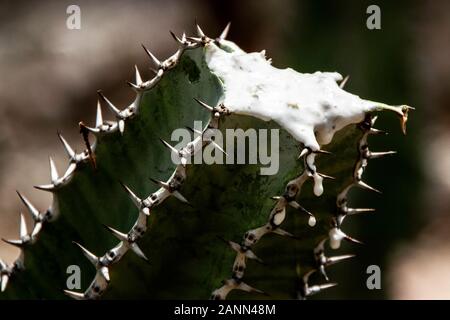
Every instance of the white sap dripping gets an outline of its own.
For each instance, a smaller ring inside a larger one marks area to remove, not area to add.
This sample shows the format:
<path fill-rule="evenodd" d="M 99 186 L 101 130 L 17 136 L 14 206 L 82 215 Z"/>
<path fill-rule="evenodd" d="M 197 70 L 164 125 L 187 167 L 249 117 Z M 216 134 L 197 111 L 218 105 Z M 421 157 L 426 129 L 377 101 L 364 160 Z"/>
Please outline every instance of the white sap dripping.
<path fill-rule="evenodd" d="M 308 222 L 309 226 L 314 227 L 316 224 L 316 218 L 314 216 L 310 216 Z"/>
<path fill-rule="evenodd" d="M 323 178 L 316 173 L 313 175 L 314 183 L 314 194 L 317 196 L 319 196 L 323 194 L 323 186 L 322 181 L 323 183 Z"/>
<path fill-rule="evenodd" d="M 272 120 L 276 122 L 302 144 L 314 151 L 320 150 L 320 146 L 331 142 L 335 132 L 351 124 L 361 122 L 367 112 L 376 110 L 377 103 L 362 99 L 340 88 L 336 82 L 343 79 L 339 73 L 331 72 L 300 73 L 290 68 L 280 69 L 273 67 L 270 60 L 266 60 L 264 52 L 256 53 L 246 53 L 230 41 L 222 41 L 233 52 L 227 52 L 213 43 L 208 44 L 205 48 L 206 63 L 212 72 L 217 75 L 224 85 L 224 95 L 221 102 L 232 112 L 238 114 L 250 115 L 266 121 Z M 313 174 L 314 182 L 314 194 L 320 196 L 323 192 L 322 182 L 323 178 L 317 174 Z M 314 167 L 314 156 L 310 164 Z"/>
<path fill-rule="evenodd" d="M 314 186 L 313 191 L 316 196 L 321 196 L 323 193 L 323 178 L 316 172 L 312 175 L 314 182 Z M 310 168 L 315 171 L 316 171 L 316 167 L 314 163 L 316 154 L 309 154 L 306 158 L 307 163 Z"/>

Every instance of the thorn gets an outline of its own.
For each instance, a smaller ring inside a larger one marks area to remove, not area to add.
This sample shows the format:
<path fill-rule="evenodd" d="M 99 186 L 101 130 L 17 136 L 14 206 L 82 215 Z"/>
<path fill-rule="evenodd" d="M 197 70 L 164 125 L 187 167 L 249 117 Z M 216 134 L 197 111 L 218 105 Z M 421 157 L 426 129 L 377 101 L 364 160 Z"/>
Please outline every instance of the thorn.
<path fill-rule="evenodd" d="M 152 182 L 170 192 L 174 197 L 183 202 L 187 204 L 190 204 L 188 200 L 178 191 L 176 190 L 172 190 L 168 183 L 158 180 L 151 178 L 149 178 Z"/>
<path fill-rule="evenodd" d="M 286 236 L 292 238 L 298 238 L 296 237 L 291 233 L 280 228 L 277 228 L 271 231 L 274 233 L 282 236 Z"/>
<path fill-rule="evenodd" d="M 370 186 L 361 180 L 356 183 L 359 187 L 369 190 L 373 191 L 377 193 L 382 194 L 382 192 Z"/>
<path fill-rule="evenodd" d="M 22 239 L 28 235 L 28 232 L 26 223 L 24 215 L 21 212 L 20 214 L 20 238 Z"/>
<path fill-rule="evenodd" d="M 338 249 L 340 246 L 341 240 L 344 239 L 348 241 L 356 243 L 363 244 L 364 243 L 360 241 L 351 237 L 344 233 L 341 229 L 337 227 L 333 227 L 330 231 L 329 233 L 330 243 L 330 247 L 333 249 Z"/>
<path fill-rule="evenodd" d="M 136 93 L 143 91 L 143 87 L 141 87 L 141 86 L 143 82 L 138 68 L 137 65 L 134 65 L 135 71 L 135 80 L 136 84 L 133 83 L 129 81 L 126 81 L 126 84 L 132 88 Z"/>
<path fill-rule="evenodd" d="M 114 229 L 108 226 L 104 225 L 113 235 L 125 244 L 136 254 L 143 259 L 147 261 L 148 261 L 148 259 L 142 251 L 134 241 L 130 241 L 127 234 L 125 234 Z"/>
<path fill-rule="evenodd" d="M 228 157 L 228 155 L 226 151 L 218 144 L 215 142 L 211 140 L 210 141 L 211 145 L 212 144 L 219 150 Z"/>
<path fill-rule="evenodd" d="M 25 205 L 35 221 L 38 219 L 40 214 L 38 210 L 33 206 L 31 202 L 18 191 L 16 191 L 19 197 L 24 204 Z"/>
<path fill-rule="evenodd" d="M 195 22 L 196 26 L 197 34 L 199 37 L 204 38 L 205 36 L 204 32 L 202 30 L 198 24 L 197 21 Z"/>
<path fill-rule="evenodd" d="M 154 183 L 159 186 L 169 191 L 170 193 L 171 191 L 171 190 L 168 183 L 155 179 L 150 177 L 149 179 Z"/>
<path fill-rule="evenodd" d="M 349 236 L 345 234 L 344 235 L 344 239 L 345 239 L 350 242 L 361 244 L 365 244 L 361 241 L 356 239 Z"/>
<path fill-rule="evenodd" d="M 168 143 L 164 140 L 160 138 L 158 139 L 168 148 L 177 155 L 180 161 L 184 168 L 186 166 L 187 162 L 187 160 L 184 156 L 180 155 L 180 151 L 179 151 L 173 147 Z"/>
<path fill-rule="evenodd" d="M 245 254 L 245 256 L 249 259 L 255 260 L 260 263 L 263 264 L 265 264 L 263 260 L 256 255 L 252 250 L 248 249 L 249 250 L 246 250 L 244 254 Z"/>
<path fill-rule="evenodd" d="M 23 249 L 24 243 L 22 240 L 9 240 L 2 238 L 2 242 L 3 240 L 4 242 L 17 247 L 21 249 L 22 247 Z"/>
<path fill-rule="evenodd" d="M 160 70 L 162 69 L 156 69 L 152 67 L 147 68 L 156 75 L 158 75 L 159 71 Z"/>
<path fill-rule="evenodd" d="M 327 151 L 319 149 L 320 150 L 314 151 L 313 152 L 313 153 L 324 154 L 330 155 L 333 153 L 328 151 Z"/>
<path fill-rule="evenodd" d="M 85 125 L 84 126 L 84 131 L 85 129 L 87 133 L 92 132 L 90 133 L 97 134 L 101 132 L 101 130 L 97 128 L 95 128 L 89 127 Z"/>
<path fill-rule="evenodd" d="M 385 152 L 370 152 L 369 159 L 375 159 L 380 158 L 387 155 L 395 154 L 398 152 L 394 151 L 387 151 Z"/>
<path fill-rule="evenodd" d="M 106 229 L 110 231 L 116 238 L 123 242 L 127 243 L 129 242 L 128 235 L 118 231 L 115 229 L 106 225 L 103 225 Z"/>
<path fill-rule="evenodd" d="M 131 250 L 139 257 L 148 262 L 149 260 L 143 252 L 136 243 L 132 243 L 130 247 Z"/>
<path fill-rule="evenodd" d="M 327 257 L 326 260 L 327 260 L 326 263 L 327 266 L 338 263 L 345 260 L 355 257 L 355 255 L 353 254 L 347 254 L 349 255 L 344 255 L 331 257 Z"/>
<path fill-rule="evenodd" d="M 136 91 L 138 91 L 142 89 L 142 88 L 136 85 L 129 81 L 126 81 L 126 84 Z"/>
<path fill-rule="evenodd" d="M 64 293 L 71 298 L 77 300 L 84 300 L 86 298 L 84 294 L 85 293 L 80 293 L 68 290 L 63 290 Z"/>
<path fill-rule="evenodd" d="M 189 204 L 189 201 L 178 191 L 173 191 L 172 194 L 174 197 L 183 202 Z"/>
<path fill-rule="evenodd" d="M 139 71 L 137 65 L 133 66 L 135 67 L 135 79 L 136 83 L 138 86 L 143 82 Z"/>
<path fill-rule="evenodd" d="M 174 40 L 178 43 L 182 45 L 184 45 L 184 44 L 183 40 L 179 39 L 172 31 L 169 31 Z"/>
<path fill-rule="evenodd" d="M 97 100 L 97 106 L 96 123 L 96 128 L 100 128 L 103 124 L 103 118 L 102 114 L 101 105 L 99 100 Z"/>
<path fill-rule="evenodd" d="M 306 147 L 304 148 L 303 148 L 298 158 L 299 159 L 306 155 L 310 153 L 323 154 L 331 155 L 333 153 L 328 151 L 327 151 L 319 149 L 320 150 L 313 151 L 310 147 Z"/>
<path fill-rule="evenodd" d="M 34 188 L 44 191 L 52 192 L 56 189 L 55 185 L 51 184 L 48 184 L 44 185 L 35 185 Z"/>
<path fill-rule="evenodd" d="M 188 36 L 190 37 L 186 37 L 186 39 L 192 42 L 197 43 L 202 43 L 202 38 L 194 37 Z"/>
<path fill-rule="evenodd" d="M 232 22 L 228 22 L 226 26 L 220 35 L 219 38 L 220 41 L 225 40 L 228 35 L 231 23 Z"/>
<path fill-rule="evenodd" d="M 36 222 L 33 228 L 33 230 L 31 234 L 32 239 L 33 238 L 37 236 L 42 228 L 43 224 L 43 221 L 39 221 L 37 222 Z"/>
<path fill-rule="evenodd" d="M 61 134 L 60 132 L 57 132 L 57 134 L 64 147 L 64 148 L 70 159 L 73 159 L 75 157 L 75 153 L 74 151 L 68 143 Z"/>
<path fill-rule="evenodd" d="M 142 201 L 139 197 L 135 195 L 133 191 L 124 184 L 123 182 L 119 181 L 119 182 L 121 185 L 125 190 L 128 194 L 129 196 L 132 200 L 136 207 L 140 209 L 142 206 Z"/>
<path fill-rule="evenodd" d="M 52 158 L 50 156 L 49 158 L 50 168 L 51 174 L 51 178 L 52 184 L 56 185 L 56 183 L 58 180 L 58 173 L 54 162 Z"/>
<path fill-rule="evenodd" d="M 97 92 L 100 98 L 106 103 L 113 113 L 115 113 L 117 117 L 121 117 L 121 111 L 112 104 L 104 95 L 101 90 L 97 90 Z"/>
<path fill-rule="evenodd" d="M 373 212 L 377 210 L 374 208 L 347 208 L 346 212 L 349 216 L 350 215 L 361 213 L 368 212 Z"/>
<path fill-rule="evenodd" d="M 323 264 L 321 264 L 318 269 L 321 274 L 322 274 L 326 281 L 329 281 L 329 278 L 327 274 L 325 269 L 325 265 Z"/>
<path fill-rule="evenodd" d="M 158 68 L 158 69 L 162 67 L 161 62 L 148 50 L 142 43 L 142 46 L 145 51 L 152 61 Z"/>
<path fill-rule="evenodd" d="M 4 273 L 1 277 L 0 281 L 1 283 L 1 292 L 4 292 L 6 290 L 9 278 L 9 275 L 5 274 Z"/>
<path fill-rule="evenodd" d="M 342 81 L 339 85 L 340 88 L 343 89 L 349 79 L 349 75 L 347 75 Z"/>
<path fill-rule="evenodd" d="M 388 132 L 374 128 L 370 128 L 368 132 L 370 133 L 368 134 L 377 135 L 388 135 Z"/>
<path fill-rule="evenodd" d="M 203 132 L 200 131 L 192 128 L 188 126 L 185 127 L 192 132 L 197 134 L 201 136 L 203 135 Z"/>
<path fill-rule="evenodd" d="M 263 260 L 256 256 L 256 255 L 253 251 L 248 248 L 244 250 L 244 248 L 239 244 L 230 240 L 226 240 L 223 238 L 219 236 L 217 236 L 219 239 L 223 241 L 227 244 L 235 251 L 238 253 L 244 254 L 246 258 L 252 259 L 257 261 L 262 264 L 264 264 Z"/>
<path fill-rule="evenodd" d="M 226 240 L 223 238 L 219 236 L 218 235 L 219 239 L 220 239 L 230 246 L 232 249 L 233 250 L 238 253 L 243 253 L 242 246 L 239 244 L 230 240 Z"/>
<path fill-rule="evenodd" d="M 164 140 L 160 138 L 159 138 L 162 143 L 173 152 L 177 154 L 178 156 L 179 152 L 179 151 L 173 147 L 168 143 Z"/>
<path fill-rule="evenodd" d="M 77 167 L 77 163 L 73 161 L 70 161 L 66 171 L 61 178 L 61 180 L 64 184 L 65 183 L 69 180 L 76 169 Z"/>
<path fill-rule="evenodd" d="M 310 152 L 310 149 L 308 148 L 303 148 L 299 156 L 298 155 L 298 159 L 302 158 L 303 157 Z"/>
<path fill-rule="evenodd" d="M 329 283 L 325 284 L 319 285 L 314 285 L 309 288 L 310 293 L 308 294 L 311 295 L 312 295 L 320 292 L 324 290 L 338 285 L 337 283 Z"/>
<path fill-rule="evenodd" d="M 73 243 L 79 247 L 82 251 L 84 255 L 91 263 L 92 264 L 96 267 L 99 261 L 99 258 L 95 255 L 89 251 L 80 244 L 74 241 L 72 241 Z"/>
<path fill-rule="evenodd" d="M 312 213 L 307 210 L 296 201 L 289 201 L 288 203 L 292 208 L 303 211 L 304 212 L 309 215 L 309 219 L 308 224 L 312 227 L 314 227 L 316 224 L 316 218 Z"/>
<path fill-rule="evenodd" d="M 252 293 L 257 293 L 267 295 L 264 291 L 260 290 L 250 286 L 243 282 L 240 282 L 238 286 L 237 285 L 237 289 L 247 292 Z"/>
<path fill-rule="evenodd" d="M 296 209 L 300 210 L 306 213 L 311 216 L 313 216 L 313 214 L 307 210 L 297 202 L 293 200 L 294 201 L 290 201 L 288 204 L 292 207 Z"/>
<path fill-rule="evenodd" d="M 312 213 L 307 210 L 297 202 L 295 201 L 290 201 L 288 204 L 292 207 L 296 209 L 300 210 L 308 214 L 309 215 L 309 219 L 308 224 L 312 227 L 314 227 L 315 226 L 317 222 L 315 217 Z"/>
<path fill-rule="evenodd" d="M 370 122 L 372 127 L 374 125 L 378 118 L 378 115 L 376 115 L 372 117 L 371 121 Z"/>
<path fill-rule="evenodd" d="M 330 180 L 334 180 L 336 179 L 335 177 L 320 173 L 316 173 L 323 178 L 330 179 Z"/>
<path fill-rule="evenodd" d="M 195 101 L 203 107 L 209 111 L 212 112 L 214 111 L 214 108 L 203 102 L 196 98 L 194 98 Z"/>

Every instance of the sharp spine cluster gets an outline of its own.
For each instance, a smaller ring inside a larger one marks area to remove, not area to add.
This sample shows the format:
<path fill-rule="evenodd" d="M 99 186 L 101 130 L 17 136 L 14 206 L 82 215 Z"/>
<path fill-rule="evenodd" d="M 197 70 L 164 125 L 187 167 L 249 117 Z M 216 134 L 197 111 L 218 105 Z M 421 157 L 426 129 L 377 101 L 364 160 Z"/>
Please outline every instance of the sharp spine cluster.
<path fill-rule="evenodd" d="M 283 196 L 275 196 L 271 198 L 277 202 L 269 214 L 268 222 L 262 226 L 248 231 L 244 235 L 241 244 L 235 243 L 233 249 L 237 252 L 232 269 L 232 275 L 230 279 L 226 280 L 223 286 L 213 291 L 210 299 L 225 299 L 228 293 L 234 289 L 241 289 L 237 286 L 230 286 L 226 284 L 233 281 L 238 282 L 242 282 L 246 266 L 246 259 L 251 257 L 242 253 L 242 251 L 238 251 L 237 248 L 244 248 L 246 252 L 250 251 L 252 256 L 257 256 L 250 249 L 264 236 L 269 233 L 274 233 L 282 236 L 286 236 L 292 238 L 296 238 L 293 234 L 281 228 L 280 225 L 285 221 L 286 215 L 286 208 L 290 206 L 309 215 L 308 224 L 313 228 L 316 224 L 316 219 L 314 215 L 299 204 L 295 199 L 299 194 L 304 183 L 311 177 L 315 180 L 323 178 L 317 173 L 316 168 L 313 163 L 316 154 L 330 154 L 324 150 L 314 151 L 308 148 L 302 150 L 299 158 L 303 158 L 305 166 L 303 173 L 287 183 Z M 322 176 L 329 177 L 327 175 Z"/>
<path fill-rule="evenodd" d="M 41 213 L 32 205 L 30 201 L 23 196 L 18 192 L 17 192 L 20 198 L 23 202 L 32 216 L 35 223 L 34 227 L 31 233 L 29 233 L 23 213 L 20 213 L 19 240 L 13 240 L 1 239 L 5 242 L 20 249 L 20 256 L 10 265 L 0 259 L 0 292 L 4 292 L 6 289 L 10 278 L 17 272 L 24 269 L 24 260 L 25 256 L 24 249 L 25 247 L 34 243 L 35 242 L 44 222 L 47 218 L 47 213 Z"/>
<path fill-rule="evenodd" d="M 358 126 L 362 132 L 362 135 L 357 145 L 358 153 L 358 157 L 354 167 L 352 179 L 351 183 L 348 185 L 338 194 L 336 202 L 337 210 L 335 215 L 332 220 L 332 227 L 329 232 L 331 248 L 336 249 L 340 247 L 341 240 L 345 240 L 356 243 L 362 243 L 362 242 L 351 237 L 344 233 L 341 229 L 342 224 L 345 218 L 350 215 L 365 213 L 375 211 L 375 208 L 348 208 L 348 193 L 351 188 L 356 186 L 362 188 L 378 193 L 382 192 L 370 186 L 366 183 L 362 181 L 362 177 L 370 159 L 375 159 L 387 155 L 395 154 L 395 151 L 379 152 L 371 152 L 368 143 L 368 137 L 371 135 L 386 134 L 384 131 L 373 128 L 377 118 L 369 114 L 367 114 L 365 118 Z M 402 129 L 404 128 L 402 124 Z"/>
<path fill-rule="evenodd" d="M 325 254 L 325 244 L 327 240 L 328 242 L 328 238 L 324 238 L 323 240 L 319 242 L 319 243 L 314 250 L 314 256 L 316 264 L 316 270 L 317 270 L 322 274 L 326 281 L 329 281 L 329 278 L 326 272 L 325 268 L 329 266 L 344 260 L 354 257 L 354 255 L 344 255 L 331 257 L 327 257 Z"/>
<path fill-rule="evenodd" d="M 84 253 L 97 269 L 97 273 L 89 287 L 82 293 L 64 290 L 65 294 L 75 299 L 95 299 L 100 297 L 108 287 L 109 279 L 109 268 L 123 257 L 127 251 L 131 250 L 140 257 L 147 261 L 147 257 L 137 244 L 138 240 L 142 238 L 147 230 L 147 220 L 150 215 L 152 208 L 160 204 L 169 196 L 173 196 L 182 202 L 189 203 L 179 190 L 186 178 L 186 165 L 191 157 L 204 146 L 214 141 L 208 138 L 209 130 L 217 129 L 221 116 L 231 114 L 225 106 L 221 105 L 213 107 L 197 99 L 196 100 L 199 104 L 211 112 L 211 118 L 205 129 L 201 132 L 193 132 L 200 135 L 179 151 L 161 138 L 161 142 L 173 153 L 178 157 L 180 163 L 166 182 L 150 178 L 160 188 L 145 198 L 139 198 L 127 185 L 121 183 L 130 198 L 139 211 L 138 218 L 128 233 L 123 233 L 108 226 L 105 226 L 120 242 L 101 257 L 97 257 L 78 244 Z M 185 50 L 194 49 L 204 44 L 203 42 L 189 41 L 189 37 L 184 34 L 180 40 L 173 32 L 169 32 L 179 45 L 178 50 L 166 60 L 160 61 L 143 45 L 145 51 L 155 66 L 155 77 L 149 81 L 143 82 L 136 66 L 135 69 L 136 84 L 127 83 L 137 94 L 135 101 L 127 108 L 120 110 L 115 106 L 99 91 L 100 100 L 106 103 L 116 116 L 116 122 L 105 122 L 102 115 L 100 102 L 98 102 L 96 124 L 94 128 L 85 126 L 87 130 L 97 136 L 112 133 L 118 131 L 123 135 L 126 120 L 131 119 L 138 114 L 139 102 L 143 93 L 153 88 L 161 79 L 164 73 L 175 67 Z M 242 283 L 230 283 L 231 286 L 236 286 L 248 291 L 253 291 L 252 288 Z M 83 161 L 88 159 L 88 151 Z"/>
<path fill-rule="evenodd" d="M 16 271 L 24 269 L 24 260 L 25 256 L 24 249 L 28 246 L 34 244 L 37 240 L 39 234 L 45 222 L 49 221 L 53 216 L 51 208 L 44 212 L 40 212 L 27 198 L 17 191 L 19 197 L 32 217 L 34 224 L 32 231 L 29 233 L 23 213 L 20 213 L 19 238 L 14 240 L 2 239 L 3 241 L 20 249 L 20 254 L 14 263 L 10 266 L 0 260 L 0 273 L 2 273 L 2 291 L 6 290 L 6 285 L 10 276 Z"/>

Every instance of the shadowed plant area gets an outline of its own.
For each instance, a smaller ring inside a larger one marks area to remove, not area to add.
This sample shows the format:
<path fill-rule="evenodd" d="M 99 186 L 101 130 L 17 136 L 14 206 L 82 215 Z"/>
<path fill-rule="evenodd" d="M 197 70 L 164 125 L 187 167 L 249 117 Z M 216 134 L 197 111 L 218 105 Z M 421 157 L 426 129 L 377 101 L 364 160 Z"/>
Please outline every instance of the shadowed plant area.
<path fill-rule="evenodd" d="M 423 138 L 426 130 L 435 126 L 437 117 L 429 117 L 429 109 L 433 108 L 422 77 L 417 74 L 423 60 L 425 72 L 436 73 L 430 71 L 430 60 L 415 52 L 425 39 L 418 33 L 423 27 L 419 18 L 424 8 L 420 1 L 379 1 L 375 3 L 369 1 L 354 2 L 350 1 L 338 2 L 320 0 L 297 3 L 290 31 L 284 33 L 279 58 L 285 64 L 306 72 L 312 72 L 319 68 L 337 70 L 351 76 L 345 88 L 362 96 L 373 97 L 383 101 L 400 102 L 407 97 L 409 103 L 417 107 L 408 124 L 408 136 L 404 137 L 393 132 L 397 123 L 394 117 L 380 117 L 376 126 L 389 132 L 388 136 L 370 140 L 374 149 L 396 150 L 397 154 L 370 166 L 366 173 L 367 179 L 384 193 L 380 195 L 356 190 L 350 194 L 356 203 L 376 207 L 375 214 L 348 221 L 348 230 L 362 238 L 366 246 L 357 247 L 353 252 L 359 257 L 344 267 L 336 266 L 335 276 L 339 278 L 352 274 L 352 278 L 341 283 L 335 292 L 326 293 L 326 298 L 338 298 L 343 295 L 352 299 L 378 299 L 393 298 L 392 291 L 404 286 L 399 280 L 387 277 L 387 273 L 397 273 L 400 262 L 392 258 L 395 251 L 402 251 L 409 246 L 415 247 L 414 239 L 427 222 L 434 220 L 434 214 L 425 198 L 426 189 L 435 190 L 426 186 L 424 156 L 427 143 Z M 381 30 L 369 30 L 366 26 L 366 7 L 376 3 L 381 8 Z M 367 290 L 366 281 L 369 276 L 366 272 L 367 267 L 374 264 L 380 266 L 382 273 L 382 290 Z M 432 29 L 431 40 L 447 33 L 448 29 Z M 430 7 L 439 8 L 443 3 L 438 1 Z M 449 74 L 447 69 L 440 67 L 440 72 Z M 423 274 L 413 275 L 419 279 Z M 441 162 L 438 158 L 432 162 Z"/>
<path fill-rule="evenodd" d="M 375 128 L 376 114 L 387 110 L 399 117 L 404 133 L 411 106 L 393 106 L 362 99 L 343 90 L 346 81 L 337 73 L 302 74 L 290 69 L 281 70 L 272 67 L 263 53 L 247 53 L 226 39 L 229 24 L 217 39 L 209 38 L 197 24 L 197 35 L 189 37 L 172 34 L 179 49 L 166 60 L 160 61 L 144 47 L 155 69 L 155 76 L 148 81 L 142 80 L 137 67 L 134 82 L 128 84 L 135 93 L 135 100 L 128 107 L 117 107 L 107 97 L 107 92 L 99 92 L 96 126 L 81 122 L 80 128 L 87 149 L 78 155 L 60 134 L 60 138 L 69 158 L 69 167 L 61 176 L 50 158 L 51 184 L 36 187 L 53 195 L 53 205 L 39 213 L 21 193 L 21 198 L 34 220 L 33 229 L 22 220 L 19 240 L 7 241 L 21 248 L 22 255 L 12 264 L 1 264 L 2 299 L 62 299 L 68 296 L 75 299 L 131 299 L 136 298 L 159 299 L 292 299 L 303 299 L 335 286 L 341 279 L 328 278 L 327 267 L 354 257 L 339 249 L 342 240 L 359 243 L 342 229 L 347 216 L 374 211 L 370 208 L 354 206 L 347 194 L 350 189 L 357 188 L 378 192 L 362 178 L 369 161 L 392 153 L 370 151 L 369 144 L 375 139 L 382 140 L 384 132 Z M 222 152 L 213 137 L 215 132 L 234 128 L 279 130 L 278 171 L 275 175 L 260 175 L 260 164 L 189 164 L 191 156 L 213 146 L 215 154 Z M 192 133 L 192 140 L 181 148 L 175 149 L 170 138 L 174 129 L 194 126 L 194 121 L 202 121 L 205 127 L 200 133 Z M 79 265 L 81 272 L 81 288 L 68 288 L 68 266 Z M 104 119 L 101 109 L 107 107 L 115 114 L 114 122 Z M 295 97 L 298 87 L 307 89 L 305 96 Z M 273 76 L 280 80 L 273 86 L 265 82 Z"/>

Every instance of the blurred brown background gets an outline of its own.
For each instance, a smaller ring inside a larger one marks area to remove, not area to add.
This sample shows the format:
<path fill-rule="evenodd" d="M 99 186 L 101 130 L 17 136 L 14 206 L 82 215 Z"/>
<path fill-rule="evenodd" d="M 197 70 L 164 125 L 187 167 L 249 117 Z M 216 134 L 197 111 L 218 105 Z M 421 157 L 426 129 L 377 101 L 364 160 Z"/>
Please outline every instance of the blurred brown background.
<path fill-rule="evenodd" d="M 386 298 L 409 299 L 450 298 L 450 95 L 450 1 L 357 1 L 296 1 L 257 0 L 251 1 L 75 1 L 42 1 L 38 4 L 27 1 L 0 1 L 0 238 L 17 238 L 19 213 L 23 208 L 14 190 L 21 190 L 40 210 L 48 206 L 50 197 L 31 186 L 49 182 L 48 155 L 54 156 L 61 171 L 65 168 L 65 155 L 56 135 L 59 129 L 70 143 L 81 149 L 82 145 L 77 126 L 78 121 L 93 122 L 95 116 L 96 90 L 102 88 L 117 105 L 123 105 L 133 97 L 125 85 L 125 80 L 131 80 L 133 65 L 137 63 L 145 78 L 149 78 L 148 62 L 139 44 L 144 44 L 159 57 L 165 57 L 177 48 L 168 31 L 193 33 L 195 17 L 208 35 L 217 36 L 228 21 L 233 21 L 229 38 L 248 51 L 265 49 L 277 67 L 290 66 L 302 72 L 333 71 L 351 75 L 347 89 L 361 96 L 394 104 L 406 103 L 418 108 L 411 116 L 408 139 L 401 138 L 396 119 L 380 120 L 380 127 L 389 128 L 392 133 L 389 138 L 375 144 L 379 150 L 398 149 L 399 155 L 369 169 L 369 182 L 385 191 L 380 198 L 357 193 L 360 201 L 371 203 L 380 210 L 369 218 L 359 218 L 349 226 L 368 244 L 357 253 L 360 258 L 350 267 L 336 269 L 337 279 L 347 279 L 340 285 L 339 298 Z M 365 267 L 376 263 L 382 267 L 383 290 L 371 293 L 365 286 Z M 370 31 L 366 27 L 366 8 L 370 4 L 380 5 L 382 29 Z M 66 29 L 66 9 L 71 3 L 81 7 L 81 30 Z M 11 262 L 18 252 L 12 247 L 0 243 L 0 257 Z"/>

